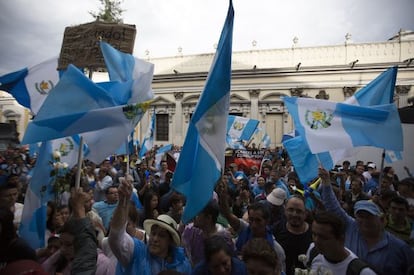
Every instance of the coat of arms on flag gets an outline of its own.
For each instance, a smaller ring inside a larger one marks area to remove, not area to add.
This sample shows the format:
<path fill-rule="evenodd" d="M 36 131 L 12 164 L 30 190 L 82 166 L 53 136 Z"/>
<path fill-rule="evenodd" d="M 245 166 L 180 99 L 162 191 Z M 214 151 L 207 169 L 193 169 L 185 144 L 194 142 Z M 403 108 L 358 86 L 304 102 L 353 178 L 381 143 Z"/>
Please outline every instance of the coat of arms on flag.
<path fill-rule="evenodd" d="M 315 111 L 307 110 L 305 114 L 305 120 L 308 126 L 312 129 L 316 130 L 322 128 L 327 128 L 332 125 L 330 123 L 333 118 L 333 114 L 326 111 L 317 110 Z"/>
<path fill-rule="evenodd" d="M 62 141 L 59 146 L 59 149 L 58 149 L 62 156 L 63 157 L 67 156 L 74 148 L 74 144 L 71 138 L 68 137 L 63 140 Z"/>
<path fill-rule="evenodd" d="M 42 80 L 40 83 L 36 82 L 35 85 L 36 90 L 41 94 L 44 95 L 49 93 L 54 87 L 55 86 L 53 82 L 50 80 L 44 81 L 46 80 Z"/>

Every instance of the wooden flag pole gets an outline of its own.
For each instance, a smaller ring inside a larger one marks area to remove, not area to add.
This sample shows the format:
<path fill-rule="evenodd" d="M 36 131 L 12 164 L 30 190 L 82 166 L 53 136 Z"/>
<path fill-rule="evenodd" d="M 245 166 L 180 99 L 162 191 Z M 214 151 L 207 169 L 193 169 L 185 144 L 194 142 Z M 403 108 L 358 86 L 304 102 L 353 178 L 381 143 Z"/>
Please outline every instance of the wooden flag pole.
<path fill-rule="evenodd" d="M 382 182 L 383 178 L 384 174 L 383 176 L 383 171 L 385 163 L 384 164 L 385 156 L 385 151 L 387 150 L 383 149 L 381 159 L 380 171 L 379 178 L 379 186 Z"/>
<path fill-rule="evenodd" d="M 80 136 L 79 148 L 78 152 L 77 169 L 75 185 L 75 189 L 78 190 L 80 187 L 80 181 L 82 168 L 83 154 L 83 144 L 84 144 L 83 140 L 83 136 Z"/>

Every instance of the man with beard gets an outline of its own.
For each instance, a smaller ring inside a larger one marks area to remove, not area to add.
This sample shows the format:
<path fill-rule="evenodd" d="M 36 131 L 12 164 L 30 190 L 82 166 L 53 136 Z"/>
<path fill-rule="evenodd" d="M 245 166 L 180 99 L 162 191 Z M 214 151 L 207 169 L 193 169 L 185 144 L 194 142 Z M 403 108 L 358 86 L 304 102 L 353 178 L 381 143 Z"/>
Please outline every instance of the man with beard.
<path fill-rule="evenodd" d="M 305 203 L 303 197 L 293 195 L 288 200 L 285 207 L 285 212 L 286 222 L 278 223 L 273 229 L 273 233 L 275 238 L 284 249 L 286 256 L 286 275 L 293 275 L 295 268 L 305 268 L 301 262 L 299 262 L 298 257 L 301 254 L 305 254 L 312 240 L 311 226 L 305 221 L 306 215 Z"/>

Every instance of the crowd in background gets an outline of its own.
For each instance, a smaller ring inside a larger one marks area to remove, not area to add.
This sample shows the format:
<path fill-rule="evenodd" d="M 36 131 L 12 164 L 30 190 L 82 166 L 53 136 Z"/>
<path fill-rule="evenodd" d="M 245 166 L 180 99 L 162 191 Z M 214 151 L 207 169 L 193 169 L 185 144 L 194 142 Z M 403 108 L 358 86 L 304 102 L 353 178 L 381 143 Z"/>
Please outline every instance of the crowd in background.
<path fill-rule="evenodd" d="M 164 157 L 158 165 L 155 160 L 155 148 L 141 159 L 135 154 L 110 157 L 98 165 L 86 160 L 82 168 L 81 189 L 74 191 L 76 166 L 69 172 L 69 186 L 47 205 L 47 222 L 44 248 L 33 250 L 28 242 L 20 238 L 18 233 L 26 191 L 30 183 L 31 172 L 36 164 L 36 158 L 30 156 L 26 148 L 10 148 L 0 154 L 0 270 L 14 270 L 29 266 L 41 274 L 121 274 L 308 274 L 304 270 L 313 270 L 317 274 L 414 274 L 414 177 L 399 179 L 391 165 L 380 170 L 376 163 L 359 161 L 355 163 L 345 161 L 330 171 L 319 169 L 319 178 L 305 185 L 300 182 L 286 152 L 281 148 L 267 150 L 261 165 L 241 168 L 234 162 L 228 163 L 209 203 L 189 224 L 182 224 L 181 217 L 187 199 L 170 187 L 173 173 Z M 179 148 L 174 146 L 171 156 L 179 155 Z M 12 265 L 18 260 L 29 260 L 23 265 Z"/>

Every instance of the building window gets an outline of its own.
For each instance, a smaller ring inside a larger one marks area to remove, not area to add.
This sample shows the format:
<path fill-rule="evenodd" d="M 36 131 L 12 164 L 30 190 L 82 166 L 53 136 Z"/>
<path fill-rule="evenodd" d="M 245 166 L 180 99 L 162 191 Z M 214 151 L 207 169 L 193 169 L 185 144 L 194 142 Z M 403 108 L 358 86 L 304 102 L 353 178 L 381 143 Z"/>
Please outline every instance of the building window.
<path fill-rule="evenodd" d="M 168 114 L 156 114 L 156 133 L 155 131 L 157 141 L 168 141 L 169 139 L 169 121 Z"/>

